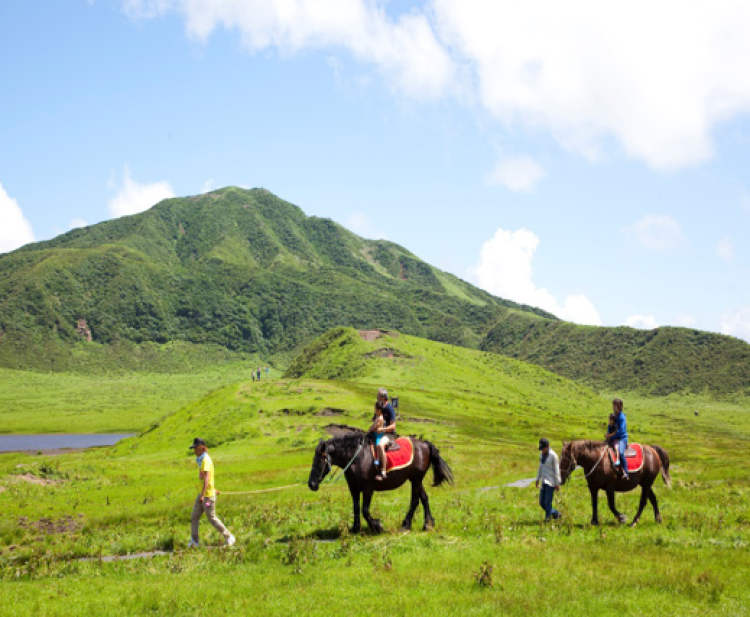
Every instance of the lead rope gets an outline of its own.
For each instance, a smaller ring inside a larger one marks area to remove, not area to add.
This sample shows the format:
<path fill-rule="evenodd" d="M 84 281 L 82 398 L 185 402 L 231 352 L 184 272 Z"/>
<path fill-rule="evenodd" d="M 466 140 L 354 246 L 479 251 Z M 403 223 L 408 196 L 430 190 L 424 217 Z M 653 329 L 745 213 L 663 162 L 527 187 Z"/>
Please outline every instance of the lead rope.
<path fill-rule="evenodd" d="M 333 484 L 342 478 L 345 473 L 357 457 L 361 451 L 365 442 L 364 437 L 353 457 L 352 458 L 340 474 L 337 472 L 336 474 L 332 475 L 328 482 L 331 484 Z"/>
<path fill-rule="evenodd" d="M 586 473 L 584 477 L 586 478 L 590 476 L 595 471 L 599 464 L 606 454 L 607 452 L 607 447 L 605 446 L 601 455 L 597 462 L 591 470 L 590 472 Z"/>

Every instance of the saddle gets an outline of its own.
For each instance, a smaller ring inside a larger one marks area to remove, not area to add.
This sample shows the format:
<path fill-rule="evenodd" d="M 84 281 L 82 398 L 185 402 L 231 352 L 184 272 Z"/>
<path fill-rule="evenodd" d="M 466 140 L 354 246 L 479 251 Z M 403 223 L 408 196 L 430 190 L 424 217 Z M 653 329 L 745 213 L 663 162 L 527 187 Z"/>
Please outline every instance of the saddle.
<path fill-rule="evenodd" d="M 414 455 L 414 447 L 410 438 L 399 438 L 399 447 L 392 450 L 390 448 L 386 450 L 387 466 L 387 471 L 390 472 L 407 467 L 412 463 Z M 375 458 L 374 446 L 370 444 L 372 457 Z"/>
<path fill-rule="evenodd" d="M 642 444 L 635 443 L 628 446 L 625 451 L 625 464 L 627 465 L 628 473 L 640 471 L 643 466 L 644 458 Z M 608 451 L 613 465 L 619 458 L 619 453 L 617 449 L 609 446 Z"/>
<path fill-rule="evenodd" d="M 389 442 L 386 447 L 386 452 L 395 452 L 400 451 L 401 447 L 397 440 L 399 439 L 395 432 L 389 435 Z M 369 442 L 372 447 L 375 443 L 375 435 L 372 433 L 368 433 Z"/>

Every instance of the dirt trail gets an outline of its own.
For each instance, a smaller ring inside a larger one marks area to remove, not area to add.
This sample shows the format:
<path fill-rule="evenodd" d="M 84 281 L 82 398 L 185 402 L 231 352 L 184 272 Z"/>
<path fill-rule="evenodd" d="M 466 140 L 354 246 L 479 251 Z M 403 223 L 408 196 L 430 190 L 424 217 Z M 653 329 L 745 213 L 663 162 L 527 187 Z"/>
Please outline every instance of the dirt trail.
<path fill-rule="evenodd" d="M 43 478 L 38 477 L 31 473 L 26 473 L 14 476 L 15 480 L 20 480 L 28 483 L 40 485 L 53 485 L 61 483 L 56 480 L 51 480 Z"/>

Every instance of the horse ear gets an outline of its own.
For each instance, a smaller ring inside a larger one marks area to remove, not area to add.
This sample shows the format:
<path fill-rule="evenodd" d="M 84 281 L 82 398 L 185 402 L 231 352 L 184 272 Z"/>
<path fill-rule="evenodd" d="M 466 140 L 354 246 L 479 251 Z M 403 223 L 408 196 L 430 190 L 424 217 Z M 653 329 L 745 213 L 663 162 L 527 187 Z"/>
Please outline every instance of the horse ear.
<path fill-rule="evenodd" d="M 563 441 L 563 448 L 565 448 L 567 444 L 566 443 L 564 439 Z"/>

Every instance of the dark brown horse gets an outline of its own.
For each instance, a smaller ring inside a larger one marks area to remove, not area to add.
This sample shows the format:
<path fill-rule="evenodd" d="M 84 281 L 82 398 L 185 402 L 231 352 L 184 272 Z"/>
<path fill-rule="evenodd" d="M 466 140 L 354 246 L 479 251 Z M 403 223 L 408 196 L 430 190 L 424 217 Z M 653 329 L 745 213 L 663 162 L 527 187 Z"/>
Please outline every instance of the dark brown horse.
<path fill-rule="evenodd" d="M 563 450 L 560 465 L 562 485 L 579 465 L 583 469 L 591 496 L 593 513 L 591 523 L 598 526 L 598 491 L 602 490 L 606 491 L 609 508 L 620 523 L 626 523 L 626 517 L 615 508 L 615 492 L 628 492 L 640 485 L 642 489 L 638 512 L 632 522 L 632 527 L 637 524 L 648 500 L 653 506 L 656 522 L 662 523 L 657 501 L 652 486 L 660 472 L 668 488 L 672 484 L 669 472 L 669 458 L 667 453 L 662 447 L 643 445 L 644 462 L 640 471 L 630 473 L 627 481 L 619 475 L 613 465 L 607 452 L 608 448 L 606 442 L 577 440 L 569 443 L 563 442 Z"/>
<path fill-rule="evenodd" d="M 375 491 L 389 491 L 399 488 L 407 481 L 411 481 L 411 500 L 409 509 L 402 525 L 402 529 L 411 529 L 412 521 L 416 509 L 421 501 L 425 515 L 424 530 L 431 528 L 435 523 L 430 510 L 428 497 L 423 485 L 423 480 L 428 469 L 432 465 L 434 476 L 433 486 L 439 486 L 445 482 L 453 484 L 452 470 L 441 457 L 437 448 L 429 442 L 411 438 L 414 450 L 413 463 L 405 468 L 389 472 L 385 481 L 379 482 L 374 479 L 377 473 L 373 460 L 367 435 L 363 432 L 354 432 L 326 441 L 321 440 L 316 449 L 307 487 L 316 492 L 322 481 L 335 465 L 345 470 L 344 474 L 353 500 L 354 523 L 351 531 L 356 534 L 361 530 L 360 511 L 360 495 L 362 499 L 362 513 L 372 532 L 379 533 L 384 530 L 379 520 L 372 517 L 370 513 L 371 499 Z"/>

